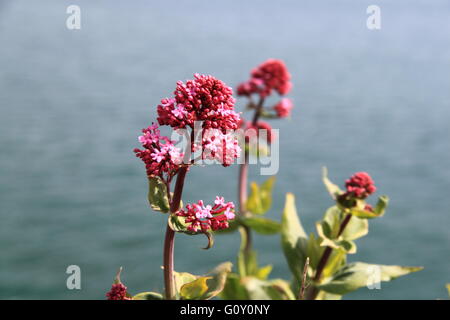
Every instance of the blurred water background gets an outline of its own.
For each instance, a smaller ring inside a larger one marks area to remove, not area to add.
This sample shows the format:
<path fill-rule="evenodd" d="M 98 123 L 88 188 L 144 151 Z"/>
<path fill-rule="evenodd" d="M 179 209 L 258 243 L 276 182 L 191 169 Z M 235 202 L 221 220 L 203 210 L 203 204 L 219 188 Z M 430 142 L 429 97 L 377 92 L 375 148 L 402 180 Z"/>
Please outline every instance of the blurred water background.
<path fill-rule="evenodd" d="M 433 299 L 446 297 L 445 284 L 450 281 L 450 208 L 450 3 L 446 1 L 232 1 L 203 0 L 175 1 L 44 1 L 1 0 L 0 10 L 0 299 L 103 299 L 119 266 L 124 266 L 123 280 L 133 292 L 163 289 L 161 266 L 164 217 L 149 210 L 146 199 L 147 185 L 143 164 L 131 153 L 141 129 L 155 119 L 155 108 L 160 99 L 170 95 L 177 80 L 191 79 L 194 72 L 212 74 L 234 87 L 247 78 L 251 68 L 271 57 L 284 59 L 293 77 L 295 110 L 291 121 L 274 121 L 273 126 L 281 129 L 281 160 L 270 218 L 280 219 L 285 192 L 295 192 L 301 218 L 308 232 L 314 231 L 314 224 L 332 203 L 321 182 L 321 166 L 328 166 L 332 181 L 341 182 L 355 171 L 368 171 L 375 180 L 380 192 L 391 196 L 391 205 L 385 217 L 370 222 L 370 235 L 358 241 L 358 254 L 349 257 L 351 261 L 424 266 L 425 270 L 382 285 L 382 290 L 362 289 L 346 297 L 350 299 Z M 179 235 L 176 242 L 176 269 L 201 274 L 222 261 L 234 261 L 239 243 L 237 235 L 217 238 L 213 250 L 203 251 L 205 238 Z M 236 200 L 237 167 L 225 168 L 214 166 L 190 171 L 184 195 L 185 200 L 212 200 L 217 194 Z M 273 277 L 289 278 L 289 274 L 276 236 L 256 236 L 261 263 L 274 263 Z M 82 290 L 67 290 L 65 269 L 70 264 L 80 265 L 82 272 Z M 382 28 L 378 32 L 366 29 L 366 9 L 371 3 L 381 6 Z M 82 29 L 74 32 L 66 28 L 66 7 L 75 3 L 81 7 Z M 251 180 L 263 181 L 257 167 L 251 167 Z M 239 99 L 237 106 L 242 111 L 244 101 Z"/>

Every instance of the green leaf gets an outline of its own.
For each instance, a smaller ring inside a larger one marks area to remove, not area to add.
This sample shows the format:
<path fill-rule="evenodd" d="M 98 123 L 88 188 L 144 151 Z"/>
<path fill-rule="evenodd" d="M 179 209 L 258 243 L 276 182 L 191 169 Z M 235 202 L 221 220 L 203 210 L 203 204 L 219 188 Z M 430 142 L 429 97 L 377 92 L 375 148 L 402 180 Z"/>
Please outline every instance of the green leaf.
<path fill-rule="evenodd" d="M 346 253 L 342 250 L 333 250 L 327 263 L 324 268 L 322 273 L 322 277 L 325 278 L 329 277 L 346 264 Z"/>
<path fill-rule="evenodd" d="M 250 185 L 250 195 L 246 203 L 246 210 L 247 210 L 255 214 L 262 214 L 264 211 L 262 205 L 261 199 L 259 193 L 259 187 L 257 183 L 253 181 Z"/>
<path fill-rule="evenodd" d="M 341 210 L 336 206 L 332 206 L 334 207 L 331 207 L 325 212 L 324 217 L 322 222 L 320 222 L 327 238 L 333 239 L 337 239 L 337 237 L 343 217 L 342 210 Z"/>
<path fill-rule="evenodd" d="M 254 277 L 246 277 L 241 280 L 246 289 L 250 300 L 294 300 L 295 298 L 289 285 L 285 280 L 279 279 L 268 281 L 261 280 Z"/>
<path fill-rule="evenodd" d="M 349 221 L 347 225 L 341 235 L 342 238 L 346 240 L 355 240 L 364 236 L 368 234 L 369 229 L 369 225 L 367 219 L 361 219 L 355 216 L 352 216 Z"/>
<path fill-rule="evenodd" d="M 309 271 L 316 270 L 318 264 L 320 260 L 324 250 L 324 248 L 320 246 L 320 242 L 321 242 L 320 238 L 316 238 L 314 234 L 310 232 L 310 234 L 307 245 L 307 256 L 310 260 L 309 265 Z M 314 275 L 312 274 L 308 274 L 312 277 Z"/>
<path fill-rule="evenodd" d="M 179 291 L 181 299 L 198 300 L 207 300 L 212 298 L 218 295 L 223 290 L 227 276 L 231 272 L 232 264 L 233 263 L 227 262 L 221 264 L 214 269 L 205 276 L 195 276 L 194 280 L 187 282 L 181 286 Z"/>
<path fill-rule="evenodd" d="M 337 295 L 325 292 L 326 291 L 320 291 L 315 299 L 316 300 L 340 300 L 342 299 L 342 295 Z"/>
<path fill-rule="evenodd" d="M 424 269 L 421 267 L 407 267 L 392 265 L 379 265 L 356 262 L 344 266 L 333 275 L 317 286 L 318 289 L 323 290 L 329 293 L 341 295 L 351 292 L 359 288 L 372 285 L 381 281 L 389 281 L 401 276 Z"/>
<path fill-rule="evenodd" d="M 287 260 L 290 269 L 295 278 L 299 281 L 301 280 L 303 270 L 307 255 L 308 238 L 302 226 L 295 207 L 295 196 L 291 193 L 287 193 L 284 211 L 282 216 L 281 229 L 281 242 L 284 254 Z"/>
<path fill-rule="evenodd" d="M 202 248 L 205 250 L 209 250 L 208 249 L 212 248 L 212 247 L 214 244 L 214 237 L 212 233 L 213 232 L 205 232 L 204 234 L 207 238 L 208 242 L 206 247 Z"/>
<path fill-rule="evenodd" d="M 267 284 L 266 281 L 261 280 L 254 277 L 248 276 L 249 277 L 245 277 L 241 280 L 248 294 L 250 300 L 272 300 L 271 296 L 270 296 L 265 288 Z"/>
<path fill-rule="evenodd" d="M 253 182 L 250 185 L 251 192 L 249 197 L 246 203 L 246 210 L 247 210 L 255 214 L 263 214 L 267 212 L 271 208 L 272 202 L 272 191 L 275 180 L 275 177 L 272 177 L 267 180 L 259 187 L 257 183 Z"/>
<path fill-rule="evenodd" d="M 189 231 L 187 229 L 187 225 L 185 222 L 185 218 L 180 216 L 174 215 L 176 214 L 171 214 L 168 219 L 168 224 L 171 229 L 176 232 L 185 233 L 189 233 Z"/>
<path fill-rule="evenodd" d="M 337 206 L 333 206 L 327 210 L 323 220 L 329 225 L 325 228 L 330 232 L 326 234 L 329 239 L 335 239 L 354 240 L 366 235 L 368 232 L 368 221 L 354 216 L 350 219 L 340 237 L 337 236 L 339 232 L 341 225 L 347 214 Z"/>
<path fill-rule="evenodd" d="M 365 203 L 364 201 L 361 201 L 361 204 L 354 208 L 348 209 L 351 214 L 357 217 L 364 219 L 371 219 L 383 216 L 387 207 L 389 200 L 390 199 L 386 196 L 380 196 L 376 205 L 373 211 L 366 210 L 364 209 Z"/>
<path fill-rule="evenodd" d="M 323 221 L 321 222 L 317 222 L 316 225 L 317 232 L 321 240 L 320 246 L 325 247 L 330 247 L 334 249 L 338 249 L 342 250 L 347 253 L 352 254 L 356 253 L 357 250 L 356 245 L 352 240 L 346 240 L 341 237 L 337 239 L 330 239 L 329 236 L 331 233 L 331 229 L 327 222 Z"/>
<path fill-rule="evenodd" d="M 272 192 L 276 177 L 274 176 L 273 176 L 269 178 L 261 185 L 260 190 L 260 195 L 262 207 L 264 211 L 265 212 L 266 212 L 271 209 L 272 203 Z"/>
<path fill-rule="evenodd" d="M 292 291 L 291 287 L 287 281 L 280 279 L 275 279 L 270 281 L 270 284 L 274 291 L 272 294 L 274 300 L 296 300 L 294 293 Z"/>
<path fill-rule="evenodd" d="M 180 292 L 182 286 L 188 283 L 195 281 L 195 280 L 199 277 L 192 274 L 185 272 L 178 272 L 174 271 L 174 273 L 175 287 L 177 292 Z"/>
<path fill-rule="evenodd" d="M 210 249 L 213 246 L 214 242 L 214 238 L 212 232 L 195 232 L 188 230 L 187 225 L 185 222 L 185 218 L 183 217 L 178 216 L 174 214 L 170 214 L 168 220 L 168 224 L 171 229 L 176 232 L 183 233 L 189 235 L 197 235 L 202 234 L 206 236 L 208 241 L 207 245 L 203 249 L 208 250 L 206 249 Z"/>
<path fill-rule="evenodd" d="M 163 300 L 163 298 L 162 294 L 154 292 L 144 292 L 137 294 L 132 297 L 132 300 Z"/>
<path fill-rule="evenodd" d="M 273 268 L 272 265 L 267 265 L 261 268 L 259 268 L 259 269 L 255 275 L 258 279 L 262 280 L 266 280 L 271 272 Z"/>
<path fill-rule="evenodd" d="M 221 291 L 220 296 L 223 300 L 249 300 L 250 298 L 244 285 L 242 284 L 241 279 L 242 279 L 238 274 L 234 273 L 230 273 L 227 277 L 226 283 L 224 289 Z"/>
<path fill-rule="evenodd" d="M 180 292 L 180 294 L 183 299 L 190 300 L 198 299 L 203 296 L 204 296 L 207 291 L 208 291 L 207 280 L 211 279 L 211 277 L 200 277 L 195 280 L 182 286 Z"/>
<path fill-rule="evenodd" d="M 373 210 L 377 215 L 379 217 L 383 216 L 388 205 L 389 201 L 389 197 L 385 195 L 381 196 L 380 196 L 376 205 Z"/>
<path fill-rule="evenodd" d="M 150 205 L 153 210 L 165 213 L 169 212 L 170 207 L 167 190 L 166 186 L 160 177 L 150 177 L 149 180 L 149 187 L 148 198 Z"/>
<path fill-rule="evenodd" d="M 270 235 L 275 234 L 280 232 L 281 226 L 279 223 L 270 219 L 265 218 L 261 217 L 248 217 L 246 218 L 242 218 L 242 222 L 249 227 L 255 231 L 255 232 L 266 235 Z"/>
<path fill-rule="evenodd" d="M 322 172 L 322 179 L 325 186 L 328 191 L 334 200 L 336 200 L 338 196 L 344 193 L 338 186 L 331 182 L 328 178 L 328 171 L 326 167 L 323 167 Z"/>

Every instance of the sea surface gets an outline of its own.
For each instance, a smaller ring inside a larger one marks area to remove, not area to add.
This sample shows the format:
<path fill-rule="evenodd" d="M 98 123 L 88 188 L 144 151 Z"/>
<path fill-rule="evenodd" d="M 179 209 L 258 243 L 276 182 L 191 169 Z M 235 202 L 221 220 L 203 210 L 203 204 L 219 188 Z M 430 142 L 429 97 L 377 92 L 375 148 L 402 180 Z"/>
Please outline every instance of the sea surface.
<path fill-rule="evenodd" d="M 133 293 L 152 290 L 161 291 L 163 286 L 161 266 L 165 216 L 151 211 L 146 200 L 147 184 L 143 165 L 133 154 L 140 130 L 155 120 L 156 106 L 160 99 L 171 95 L 177 81 L 192 78 L 194 73 L 212 74 L 234 87 L 247 78 L 251 69 L 268 58 L 284 59 L 292 75 L 293 89 L 289 95 L 296 104 L 291 119 L 272 121 L 273 128 L 280 128 L 280 167 L 269 217 L 280 220 L 286 192 L 295 192 L 298 211 L 307 232 L 315 231 L 314 225 L 332 203 L 321 181 L 321 167 L 327 166 L 332 180 L 340 184 L 355 171 L 367 171 L 373 176 L 380 194 L 390 195 L 391 203 L 386 216 L 370 221 L 370 234 L 357 241 L 359 251 L 348 260 L 376 263 L 424 266 L 424 270 L 381 285 L 381 290 L 359 289 L 346 299 L 434 299 L 447 297 L 445 286 L 450 280 L 450 2 L 444 0 L 428 1 L 255 1 L 184 0 L 174 1 L 0 0 L 0 299 L 103 299 L 119 266 L 125 267 L 122 279 Z M 225 261 L 234 261 L 239 244 L 238 236 L 218 236 L 214 248 L 204 252 L 205 238 L 176 235 L 176 270 L 200 274 Z M 237 167 L 206 166 L 192 169 L 188 176 L 183 197 L 185 202 L 199 200 L 212 201 L 217 194 L 235 202 L 237 195 Z M 262 264 L 273 263 L 273 277 L 291 278 L 280 248 L 280 236 L 256 236 L 255 243 Z M 73 3 L 81 7 L 81 30 L 66 29 L 67 7 Z M 81 267 L 82 290 L 68 290 L 66 269 L 70 264 Z M 377 4 L 381 10 L 381 30 L 369 30 L 366 26 L 367 6 Z M 250 180 L 263 181 L 257 165 L 250 167 Z M 237 109 L 243 111 L 246 100 L 238 98 Z"/>

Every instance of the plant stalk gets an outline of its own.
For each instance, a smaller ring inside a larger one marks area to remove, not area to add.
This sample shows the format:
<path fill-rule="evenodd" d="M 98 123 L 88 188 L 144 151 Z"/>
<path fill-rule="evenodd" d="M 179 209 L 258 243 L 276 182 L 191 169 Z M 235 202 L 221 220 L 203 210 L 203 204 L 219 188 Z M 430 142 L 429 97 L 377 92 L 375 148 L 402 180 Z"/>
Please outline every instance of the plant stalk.
<path fill-rule="evenodd" d="M 327 246 L 318 264 L 316 273 L 314 277 L 314 282 L 315 282 L 319 281 L 322 275 L 324 269 L 329 259 L 333 249 L 332 248 Z M 352 216 L 351 214 L 347 214 L 340 226 L 339 231 L 337 237 L 339 237 L 343 232 L 345 228 L 348 224 Z M 316 297 L 318 293 L 318 289 L 314 286 L 310 291 L 308 295 L 308 300 L 314 300 Z"/>
<path fill-rule="evenodd" d="M 174 248 L 175 232 L 167 225 L 164 244 L 164 255 L 163 259 L 164 271 L 165 295 L 167 300 L 173 300 L 176 298 L 174 278 L 173 271 L 174 273 Z M 188 166 L 183 166 L 178 173 L 173 196 L 170 205 L 170 212 L 173 213 L 177 212 L 179 210 L 180 204 L 184 183 L 185 177 L 188 170 Z"/>
<path fill-rule="evenodd" d="M 240 165 L 239 172 L 239 184 L 238 188 L 239 196 L 238 195 L 239 203 L 239 213 L 243 218 L 248 214 L 245 207 L 245 203 L 247 200 L 248 170 L 248 160 L 249 156 L 248 151 L 248 144 L 246 140 L 244 150 L 244 163 Z M 246 241 L 242 247 L 244 248 L 244 256 L 246 263 L 250 256 L 252 248 L 252 236 L 250 228 L 244 225 L 242 227 L 244 234 L 241 238 L 241 242 Z M 262 112 L 264 100 L 264 98 L 260 98 L 257 105 L 252 121 L 252 125 L 256 126 L 258 120 Z"/>

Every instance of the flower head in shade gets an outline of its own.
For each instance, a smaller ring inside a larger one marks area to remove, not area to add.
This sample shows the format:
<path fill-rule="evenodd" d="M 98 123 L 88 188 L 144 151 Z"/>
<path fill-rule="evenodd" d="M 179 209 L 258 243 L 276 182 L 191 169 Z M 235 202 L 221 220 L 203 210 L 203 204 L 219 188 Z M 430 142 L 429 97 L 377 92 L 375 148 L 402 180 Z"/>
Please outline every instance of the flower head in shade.
<path fill-rule="evenodd" d="M 239 114 L 234 111 L 234 106 L 235 100 L 232 95 L 233 91 L 221 81 L 209 75 L 205 75 L 195 74 L 193 80 L 189 80 L 185 83 L 178 81 L 174 93 L 174 97 L 161 100 L 161 104 L 157 107 L 158 119 L 159 125 L 168 125 L 176 129 L 189 127 L 194 128 L 194 121 L 203 121 L 202 125 L 203 129 L 213 128 L 222 130 L 224 132 L 228 129 L 236 129 L 240 118 Z"/>
<path fill-rule="evenodd" d="M 127 287 L 121 283 L 117 283 L 113 284 L 109 292 L 106 293 L 107 300 L 131 300 L 131 298 L 127 296 Z"/>
<path fill-rule="evenodd" d="M 214 205 L 204 205 L 203 201 L 199 200 L 197 203 L 187 204 L 185 209 L 180 210 L 175 214 L 185 218 L 185 223 L 188 224 L 187 231 L 198 233 L 205 233 L 211 230 L 215 231 L 216 230 L 225 229 L 229 227 L 229 220 L 233 220 L 235 218 L 234 209 L 235 205 L 231 202 L 225 202 L 223 198 L 217 196 Z"/>
<path fill-rule="evenodd" d="M 364 199 L 376 191 L 376 186 L 375 188 L 374 182 L 368 173 L 364 172 L 358 172 L 348 179 L 345 184 L 347 193 L 359 199 Z"/>
<path fill-rule="evenodd" d="M 183 160 L 183 154 L 180 149 L 174 146 L 174 142 L 165 136 L 161 136 L 157 124 L 153 124 L 149 127 L 142 130 L 143 134 L 139 137 L 139 141 L 142 145 L 143 149 L 136 148 L 134 151 L 137 157 L 139 157 L 145 164 L 148 177 L 155 176 L 162 176 L 164 173 L 170 176 L 176 172 Z"/>
<path fill-rule="evenodd" d="M 231 165 L 240 155 L 241 150 L 237 136 L 231 133 L 224 133 L 218 129 L 207 129 L 202 132 L 202 138 L 201 144 L 194 144 L 194 151 L 202 150 L 202 159 L 214 160 L 220 163 L 225 167 Z"/>
<path fill-rule="evenodd" d="M 248 96 L 254 93 L 258 94 L 262 97 L 270 96 L 273 90 L 277 91 L 280 95 L 284 95 L 288 93 L 292 86 L 290 81 L 291 77 L 283 61 L 275 59 L 269 59 L 251 71 L 251 77 L 248 81 L 243 83 L 238 86 L 238 95 L 243 95 Z"/>
<path fill-rule="evenodd" d="M 287 98 L 282 98 L 274 107 L 274 109 L 278 117 L 281 118 L 288 117 L 290 114 L 293 107 L 293 104 L 291 99 Z"/>
<path fill-rule="evenodd" d="M 121 267 L 116 275 L 114 282 L 110 290 L 106 294 L 107 300 L 132 300 L 131 296 L 129 295 L 127 291 L 127 287 L 122 283 L 120 279 L 120 276 L 122 269 Z"/>

